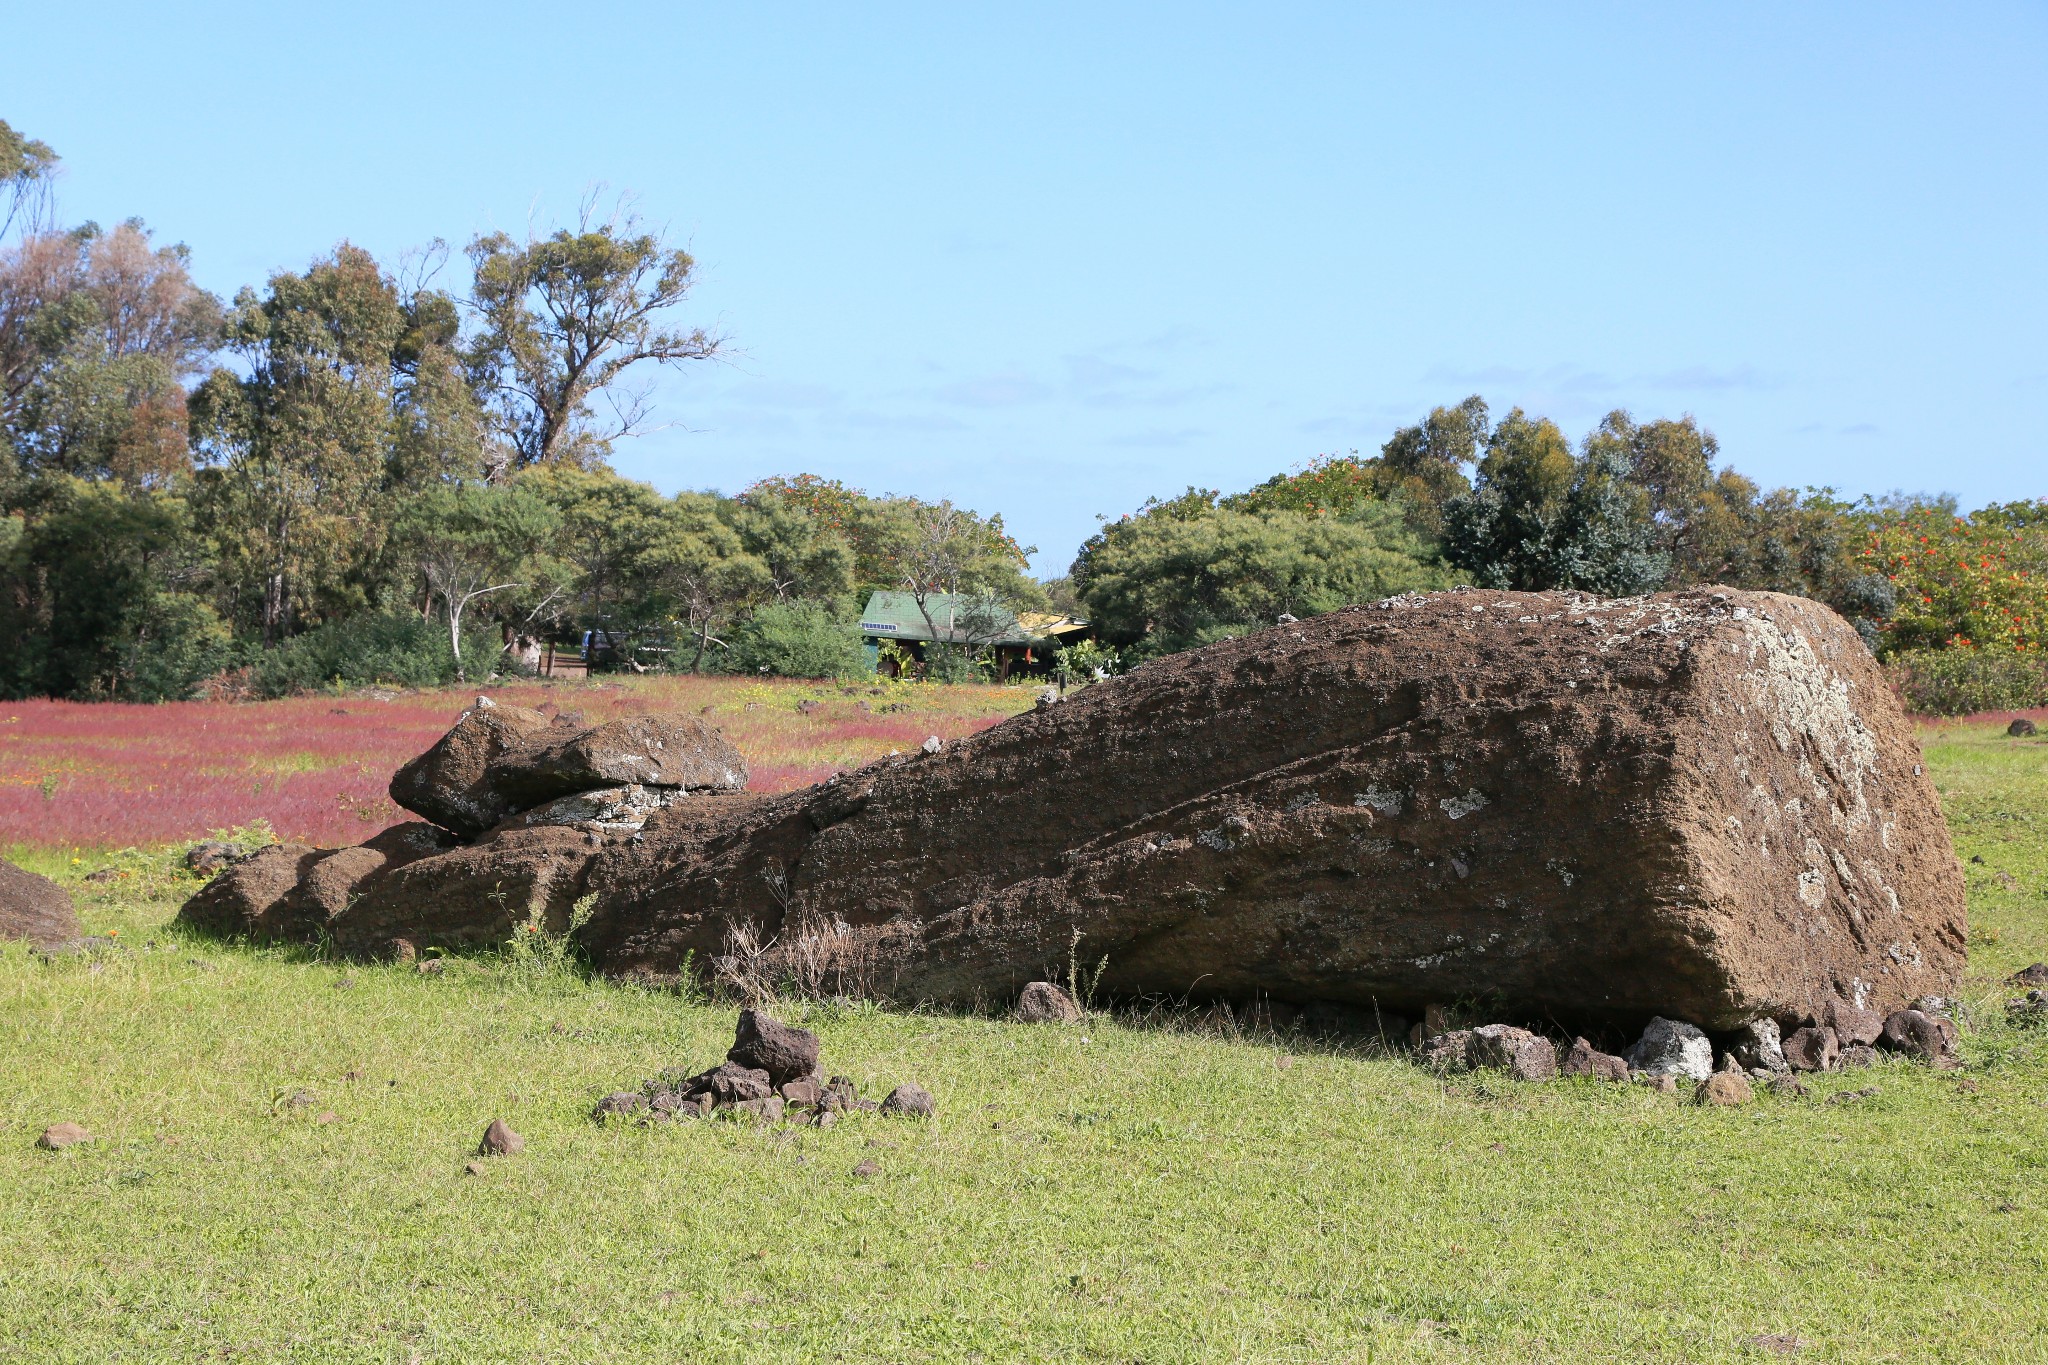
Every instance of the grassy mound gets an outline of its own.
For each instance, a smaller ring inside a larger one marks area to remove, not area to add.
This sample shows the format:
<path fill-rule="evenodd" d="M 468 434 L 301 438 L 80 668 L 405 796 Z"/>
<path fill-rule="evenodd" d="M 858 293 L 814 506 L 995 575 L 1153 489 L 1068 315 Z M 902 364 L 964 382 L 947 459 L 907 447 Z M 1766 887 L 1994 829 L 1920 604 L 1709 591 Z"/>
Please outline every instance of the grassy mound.
<path fill-rule="evenodd" d="M 828 1130 L 763 1130 L 717 1120 L 649 1129 L 592 1125 L 592 1102 L 667 1065 L 709 1065 L 731 1041 L 731 1008 L 584 980 L 542 947 L 420 972 L 189 940 L 167 926 L 190 882 L 165 855 L 126 855 L 101 884 L 65 854 L 40 861 L 74 888 L 88 926 L 119 946 L 52 962 L 0 947 L 0 1316 L 10 1352 L 41 1361 L 972 1360 L 1658 1362 L 1757 1360 L 2034 1362 L 2045 1358 L 2048 1034 L 2007 1025 L 1999 977 L 2048 953 L 2048 744 L 2011 741 L 1986 726 L 1930 735 L 1928 753 L 1971 877 L 1974 957 L 1959 1075 L 1899 1061 L 1813 1081 L 1814 1097 L 1708 1110 L 1640 1087 L 1431 1077 L 1395 1057 L 1102 1019 L 1066 1028 L 798 1003 L 786 1015 L 823 1035 L 828 1065 L 875 1091 L 915 1078 L 939 1098 L 935 1121 L 857 1117 Z M 493 1116 L 525 1135 L 526 1151 L 463 1170 Z M 31 1145 L 47 1123 L 78 1120 L 98 1140 L 54 1154 Z"/>

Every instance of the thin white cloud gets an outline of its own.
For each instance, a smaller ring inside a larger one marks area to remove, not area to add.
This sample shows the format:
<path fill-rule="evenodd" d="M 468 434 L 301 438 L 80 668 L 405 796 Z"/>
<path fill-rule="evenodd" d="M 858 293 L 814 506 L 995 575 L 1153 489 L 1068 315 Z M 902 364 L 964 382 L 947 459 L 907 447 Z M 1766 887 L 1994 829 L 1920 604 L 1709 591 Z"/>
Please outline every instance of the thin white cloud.
<path fill-rule="evenodd" d="M 828 424 L 864 431 L 891 433 L 940 433 L 968 430 L 968 424 L 948 414 L 893 414 L 862 410 L 855 410 L 828 420 Z"/>
<path fill-rule="evenodd" d="M 1128 448 L 1171 448 L 1180 447 L 1209 434 L 1205 428 L 1181 428 L 1177 429 L 1156 429 L 1134 432 L 1109 438 L 1106 443 L 1113 446 Z"/>
<path fill-rule="evenodd" d="M 1701 392 L 1755 391 L 1783 387 L 1784 378 L 1751 366 L 1718 367 L 1701 364 L 1660 371 L 1646 371 L 1620 376 L 1568 364 L 1535 369 L 1495 365 L 1468 369 L 1439 363 L 1424 373 L 1423 382 L 1484 389 L 1488 386 L 1532 387 L 1539 392 L 1578 395 L 1619 395 L 1638 390 Z"/>
<path fill-rule="evenodd" d="M 998 408 L 1022 406 L 1043 402 L 1052 395 L 1052 387 L 1041 380 L 1019 373 L 1008 373 L 971 378 L 940 387 L 932 395 L 942 401 L 953 405 L 981 408 Z"/>

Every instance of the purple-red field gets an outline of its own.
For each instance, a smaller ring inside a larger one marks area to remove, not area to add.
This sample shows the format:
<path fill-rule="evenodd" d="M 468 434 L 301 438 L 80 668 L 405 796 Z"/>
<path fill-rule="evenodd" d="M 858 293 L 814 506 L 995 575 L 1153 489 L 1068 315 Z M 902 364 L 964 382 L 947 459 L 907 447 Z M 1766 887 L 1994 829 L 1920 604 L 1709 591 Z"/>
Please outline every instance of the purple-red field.
<path fill-rule="evenodd" d="M 473 689 L 398 695 L 320 696 L 259 703 L 96 704 L 42 701 L 0 703 L 0 846 L 64 846 L 105 849 L 177 842 L 264 819 L 281 837 L 325 845 L 354 843 L 405 817 L 385 794 L 390 773 L 444 733 L 476 693 Z M 591 722 L 650 709 L 704 712 L 738 745 L 751 764 L 751 790 L 773 792 L 799 787 L 895 750 L 912 750 L 932 734 L 951 741 L 1027 708 L 1035 694 L 1031 688 L 899 686 L 890 689 L 723 678 L 632 678 L 594 683 L 522 684 L 487 690 L 504 702 L 580 713 Z M 879 713 L 890 702 L 906 703 L 904 711 Z M 808 715 L 796 709 L 806 699 L 818 704 Z"/>

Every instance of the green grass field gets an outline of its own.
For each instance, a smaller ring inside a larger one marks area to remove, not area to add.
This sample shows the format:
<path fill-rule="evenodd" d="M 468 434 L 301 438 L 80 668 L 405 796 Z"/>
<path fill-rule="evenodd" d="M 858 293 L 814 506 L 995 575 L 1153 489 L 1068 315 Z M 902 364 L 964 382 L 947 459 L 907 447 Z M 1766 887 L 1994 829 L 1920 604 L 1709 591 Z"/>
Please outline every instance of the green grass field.
<path fill-rule="evenodd" d="M 1989 727 L 1951 726 L 1926 738 L 1970 882 L 1974 949 L 1960 1075 L 1899 1062 L 1815 1081 L 1813 1098 L 1710 1111 L 1640 1087 L 1433 1078 L 1398 1059 L 1099 1019 L 1065 1030 L 951 1016 L 789 1006 L 824 1038 L 827 1065 L 875 1089 L 917 1078 L 939 1097 L 936 1121 L 860 1117 L 828 1130 L 759 1130 L 717 1120 L 652 1130 L 591 1124 L 592 1102 L 667 1065 L 710 1065 L 730 1041 L 732 1008 L 582 980 L 529 959 L 452 960 L 440 976 L 190 940 L 168 924 L 191 883 L 165 854 L 120 859 L 133 875 L 106 886 L 81 879 L 104 859 L 41 858 L 75 893 L 90 932 L 118 932 L 119 950 L 44 962 L 15 944 L 0 950 L 0 1355 L 26 1361 L 984 1361 L 2043 1362 L 2048 1347 L 2048 1031 L 2016 1032 L 2002 1020 L 2002 976 L 2048 952 L 2048 743 L 2011 741 Z M 526 1135 L 526 1151 L 464 1174 L 475 1141 L 494 1115 Z M 100 1140 L 54 1154 L 31 1145 L 47 1123 L 76 1119 Z M 1828 1096 L 1874 1085 L 1879 1094 L 1837 1105 Z"/>

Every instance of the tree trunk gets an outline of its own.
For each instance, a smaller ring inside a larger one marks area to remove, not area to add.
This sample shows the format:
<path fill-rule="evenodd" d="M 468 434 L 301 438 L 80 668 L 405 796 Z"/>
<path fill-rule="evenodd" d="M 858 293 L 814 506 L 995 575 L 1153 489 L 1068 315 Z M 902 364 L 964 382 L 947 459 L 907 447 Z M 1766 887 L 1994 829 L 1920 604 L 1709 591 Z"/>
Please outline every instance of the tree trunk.
<path fill-rule="evenodd" d="M 448 602 L 450 641 L 454 664 L 455 681 L 460 684 L 467 684 L 462 655 L 460 651 L 460 619 L 463 607 L 451 597 Z"/>

